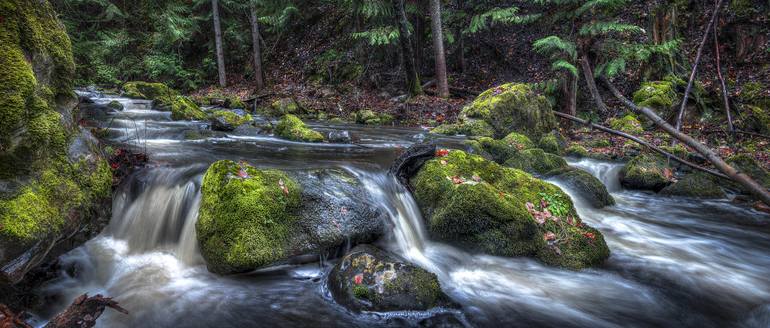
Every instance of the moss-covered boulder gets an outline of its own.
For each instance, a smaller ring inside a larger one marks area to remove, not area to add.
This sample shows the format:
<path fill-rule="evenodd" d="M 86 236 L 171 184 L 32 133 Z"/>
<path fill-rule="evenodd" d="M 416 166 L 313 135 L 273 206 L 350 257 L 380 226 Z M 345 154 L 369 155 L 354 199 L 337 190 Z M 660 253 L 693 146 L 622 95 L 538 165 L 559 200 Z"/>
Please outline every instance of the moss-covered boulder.
<path fill-rule="evenodd" d="M 744 105 L 740 107 L 737 125 L 743 130 L 763 134 L 770 134 L 770 106 L 764 109 L 761 107 L 753 105 Z"/>
<path fill-rule="evenodd" d="M 553 175 L 552 178 L 566 186 L 575 192 L 575 196 L 581 198 L 590 205 L 596 208 L 602 208 L 608 206 L 614 205 L 615 201 L 608 191 L 605 185 L 598 179 L 589 173 L 583 170 L 569 167 Z"/>
<path fill-rule="evenodd" d="M 588 157 L 589 153 L 587 149 L 581 145 L 577 144 L 572 144 L 564 150 L 565 157 L 566 156 L 570 156 L 579 158 Z"/>
<path fill-rule="evenodd" d="M 752 157 L 746 154 L 739 154 L 727 158 L 726 162 L 740 172 L 744 173 L 751 177 L 758 183 L 767 188 L 770 188 L 770 173 L 765 169 Z M 737 188 L 742 190 L 742 187 Z"/>
<path fill-rule="evenodd" d="M 334 299 L 340 304 L 354 311 L 416 311 L 451 305 L 450 299 L 443 293 L 436 275 L 414 265 L 408 263 L 394 254 L 389 253 L 369 245 L 361 245 L 354 248 L 340 260 L 329 275 L 329 288 Z"/>
<path fill-rule="evenodd" d="M 662 189 L 660 193 L 664 195 L 700 198 L 717 199 L 726 197 L 726 194 L 715 180 L 716 178 L 704 172 L 694 172 L 686 175 L 678 181 Z"/>
<path fill-rule="evenodd" d="M 463 109 L 462 114 L 470 118 L 483 120 L 493 127 L 496 138 L 501 138 L 512 132 L 523 134 L 534 140 L 539 140 L 543 135 L 557 128 L 557 122 L 552 112 L 552 106 L 543 95 L 538 94 L 529 84 L 518 83 L 509 83 L 488 90 L 479 95 L 474 101 Z"/>
<path fill-rule="evenodd" d="M 234 111 L 224 110 L 218 110 L 209 114 L 208 117 L 212 129 L 218 131 L 232 131 L 242 125 L 250 123 L 254 120 L 250 114 L 243 112 L 239 113 Z"/>
<path fill-rule="evenodd" d="M 566 160 L 560 156 L 550 153 L 548 153 L 538 148 L 533 148 L 518 152 L 506 161 L 505 161 L 503 165 L 509 167 L 519 169 L 532 174 L 546 174 L 554 170 L 566 168 L 568 166 Z"/>
<path fill-rule="evenodd" d="M 637 105 L 647 107 L 654 109 L 664 117 L 668 116 L 674 112 L 671 109 L 674 104 L 679 100 L 675 90 L 675 85 L 670 81 L 650 81 L 648 82 L 643 82 L 640 88 L 633 95 L 633 100 Z"/>
<path fill-rule="evenodd" d="M 219 89 L 214 89 L 203 95 L 199 95 L 192 98 L 197 104 L 204 106 L 217 106 L 232 109 L 246 109 L 247 105 L 235 94 L 229 94 Z"/>
<path fill-rule="evenodd" d="M 504 167 L 478 156 L 459 151 L 450 151 L 446 156 L 432 159 L 426 162 L 410 182 L 416 200 L 425 218 L 428 231 L 433 239 L 451 243 L 469 250 L 504 256 L 533 256 L 548 264 L 577 269 L 600 263 L 609 256 L 609 251 L 600 232 L 581 222 L 569 197 L 555 185 L 539 180 L 520 170 Z"/>
<path fill-rule="evenodd" d="M 495 133 L 494 129 L 486 122 L 482 120 L 470 119 L 459 119 L 457 123 L 445 123 L 431 130 L 431 133 L 445 135 L 453 136 L 457 135 L 487 137 L 493 137 Z"/>
<path fill-rule="evenodd" d="M 173 120 L 205 120 L 207 117 L 206 113 L 200 109 L 200 107 L 187 97 L 183 96 L 176 96 L 173 100 L 170 107 L 171 112 L 171 116 Z"/>
<path fill-rule="evenodd" d="M 549 153 L 558 155 L 562 154 L 562 150 L 566 147 L 566 139 L 557 131 L 555 130 L 543 135 L 538 142 L 539 148 Z"/>
<path fill-rule="evenodd" d="M 107 108 L 118 111 L 122 111 L 124 108 L 123 104 L 117 101 L 113 100 L 106 105 Z"/>
<path fill-rule="evenodd" d="M 171 111 L 171 117 L 175 120 L 205 120 L 207 116 L 193 100 L 185 96 L 183 96 L 177 91 L 162 83 L 154 83 L 139 81 L 128 82 L 123 85 L 123 95 L 132 98 L 153 100 L 153 105 L 156 109 L 164 111 Z"/>
<path fill-rule="evenodd" d="M 275 128 L 274 132 L 276 136 L 293 141 L 310 142 L 324 142 L 324 136 L 318 132 L 308 128 L 302 120 L 295 116 L 290 114 L 287 114 L 279 121 Z"/>
<path fill-rule="evenodd" d="M 12 301 L 13 293 L 6 293 L 4 285 L 21 281 L 29 271 L 75 247 L 100 231 L 108 217 L 112 178 L 109 166 L 101 155 L 95 139 L 76 125 L 79 118 L 73 110 L 77 100 L 73 91 L 74 66 L 70 40 L 48 1 L 1 1 L 0 6 L 0 269 L 0 304 Z"/>
<path fill-rule="evenodd" d="M 276 100 L 272 103 L 270 108 L 271 110 L 271 115 L 280 116 L 288 114 L 296 115 L 300 114 L 300 107 L 293 99 L 289 98 L 284 98 Z"/>
<path fill-rule="evenodd" d="M 671 168 L 665 159 L 658 155 L 646 154 L 640 154 L 627 163 L 620 172 L 620 181 L 623 186 L 630 189 L 648 190 L 659 191 L 671 183 Z"/>
<path fill-rule="evenodd" d="M 355 113 L 355 122 L 359 124 L 374 125 L 387 125 L 392 123 L 393 119 L 392 115 L 385 113 L 377 113 L 371 110 L 361 110 Z"/>
<path fill-rule="evenodd" d="M 337 170 L 324 170 L 288 173 L 276 170 L 261 170 L 244 163 L 236 163 L 232 161 L 220 161 L 213 164 L 206 172 L 201 190 L 202 197 L 196 230 L 201 252 L 210 271 L 222 274 L 244 272 L 275 264 L 284 263 L 295 257 L 308 254 L 319 255 L 325 251 L 346 245 L 371 242 L 381 235 L 384 229 L 384 221 L 382 215 L 367 193 L 365 187 L 355 178 L 343 171 Z"/>
<path fill-rule="evenodd" d="M 644 132 L 644 130 L 641 124 L 634 115 L 628 114 L 620 118 L 614 118 L 610 120 L 610 127 L 613 129 L 624 132 L 634 135 L 638 135 Z"/>

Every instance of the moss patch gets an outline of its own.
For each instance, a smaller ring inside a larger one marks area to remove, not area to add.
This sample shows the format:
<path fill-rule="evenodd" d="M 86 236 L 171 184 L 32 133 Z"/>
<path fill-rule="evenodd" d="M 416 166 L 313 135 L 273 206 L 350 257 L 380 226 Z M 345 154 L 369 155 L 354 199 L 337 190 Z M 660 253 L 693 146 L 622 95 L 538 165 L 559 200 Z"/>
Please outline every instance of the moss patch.
<path fill-rule="evenodd" d="M 610 120 L 610 127 L 613 129 L 628 133 L 634 135 L 643 134 L 644 130 L 641 124 L 633 114 L 629 114 L 619 118 L 614 118 Z"/>
<path fill-rule="evenodd" d="M 643 82 L 639 90 L 636 91 L 633 95 L 633 100 L 637 105 L 651 108 L 663 112 L 670 112 L 671 108 L 677 100 L 677 95 L 674 88 L 674 84 L 669 81 L 653 81 L 649 82 Z"/>
<path fill-rule="evenodd" d="M 255 269 L 284 259 L 284 251 L 287 239 L 297 220 L 295 213 L 300 204 L 300 186 L 283 172 L 275 170 L 260 170 L 243 163 L 239 164 L 232 161 L 220 161 L 213 164 L 207 171 L 203 180 L 201 205 L 196 229 L 201 252 L 206 261 L 210 271 L 223 274 L 241 272 Z"/>
<path fill-rule="evenodd" d="M 415 197 L 427 221 L 428 230 L 433 238 L 457 244 L 468 249 L 503 256 L 534 256 L 549 264 L 577 269 L 599 263 L 610 254 L 601 233 L 581 223 L 570 198 L 554 185 L 535 178 L 520 170 L 504 167 L 475 155 L 471 155 L 461 151 L 450 151 L 447 156 L 428 161 L 411 181 Z M 540 204 L 544 197 L 558 199 L 562 220 L 538 223 L 527 208 L 527 203 Z M 558 242 L 554 239 L 545 239 L 549 232 L 561 237 Z"/>
<path fill-rule="evenodd" d="M 756 182 L 770 189 L 770 173 L 761 166 L 750 156 L 746 154 L 738 154 L 730 157 L 725 161 L 739 171 L 751 176 Z"/>
<path fill-rule="evenodd" d="M 671 171 L 671 170 L 665 159 L 659 156 L 650 154 L 641 154 L 636 157 L 626 164 L 620 173 L 621 177 L 621 184 L 625 187 L 632 189 L 637 189 L 658 191 L 667 186 L 671 182 L 669 176 L 671 174 L 666 174 L 666 170 Z"/>
<path fill-rule="evenodd" d="M 540 148 L 549 153 L 558 155 L 562 153 L 562 144 L 565 143 L 564 139 L 558 132 L 554 131 L 553 132 L 546 134 L 539 140 L 538 144 Z"/>
<path fill-rule="evenodd" d="M 567 156 L 571 156 L 580 158 L 584 157 L 588 157 L 589 154 L 587 149 L 584 147 L 578 144 L 574 144 L 567 147 L 564 151 L 565 155 Z"/>
<path fill-rule="evenodd" d="M 443 124 L 431 130 L 431 133 L 451 136 L 458 135 L 473 136 L 490 137 L 494 136 L 495 132 L 493 128 L 486 122 L 482 120 L 468 119 L 464 119 L 454 123 Z"/>
<path fill-rule="evenodd" d="M 277 124 L 274 131 L 275 135 L 288 140 L 307 142 L 321 142 L 325 140 L 322 134 L 307 127 L 303 121 L 294 115 L 287 114 Z"/>
<path fill-rule="evenodd" d="M 561 157 L 544 151 L 538 148 L 534 148 L 519 152 L 504 162 L 504 166 L 522 170 L 526 172 L 537 174 L 545 174 L 554 170 L 564 168 L 568 166 L 565 160 Z"/>
<path fill-rule="evenodd" d="M 209 114 L 209 119 L 214 119 L 221 120 L 225 123 L 233 127 L 237 127 L 252 122 L 253 118 L 250 114 L 239 115 L 231 111 L 225 110 L 219 110 Z"/>
<path fill-rule="evenodd" d="M 558 126 L 552 111 L 552 106 L 544 96 L 539 94 L 528 84 L 509 83 L 487 90 L 480 95 L 470 104 L 463 109 L 462 114 L 470 118 L 479 119 L 488 123 L 495 130 L 495 137 L 501 138 L 512 132 L 516 132 L 526 135 L 534 140 L 539 140 L 543 134 L 550 132 Z"/>
<path fill-rule="evenodd" d="M 359 124 L 374 125 L 387 125 L 392 123 L 393 119 L 392 115 L 385 113 L 376 113 L 371 110 L 362 110 L 355 113 L 355 122 Z"/>
<path fill-rule="evenodd" d="M 176 96 L 173 101 L 171 105 L 172 119 L 177 120 L 203 120 L 207 118 L 206 113 L 201 110 L 200 107 L 187 97 L 183 96 Z"/>
<path fill-rule="evenodd" d="M 685 175 L 682 179 L 660 191 L 662 195 L 679 196 L 701 198 L 722 198 L 726 197 L 726 194 L 716 182 L 714 177 L 704 172 L 696 172 Z"/>

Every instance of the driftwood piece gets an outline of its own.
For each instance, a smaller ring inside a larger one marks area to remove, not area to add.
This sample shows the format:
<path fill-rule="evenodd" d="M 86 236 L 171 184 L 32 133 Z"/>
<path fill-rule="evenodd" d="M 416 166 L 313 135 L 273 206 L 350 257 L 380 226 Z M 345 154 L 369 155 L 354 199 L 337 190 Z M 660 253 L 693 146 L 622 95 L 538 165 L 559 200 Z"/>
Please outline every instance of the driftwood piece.
<path fill-rule="evenodd" d="M 635 136 L 600 125 L 563 113 L 554 111 L 555 115 L 566 119 L 586 125 L 588 125 L 595 129 L 631 140 L 641 145 L 649 148 L 673 160 L 693 168 L 710 174 L 720 178 L 729 179 L 729 177 L 721 173 L 698 165 L 676 156 L 662 149 Z"/>
<path fill-rule="evenodd" d="M 44 328 L 88 328 L 93 327 L 98 319 L 106 308 L 111 308 L 121 313 L 128 314 L 128 311 L 119 306 L 118 303 L 111 299 L 98 294 L 89 298 L 87 294 L 84 294 L 79 297 L 65 310 L 52 319 Z"/>
<path fill-rule="evenodd" d="M 652 110 L 646 107 L 641 107 L 624 97 L 620 91 L 605 78 L 602 80 L 615 97 L 632 110 L 645 116 L 649 119 L 656 125 L 678 140 L 697 151 L 713 164 L 717 169 L 742 186 L 764 203 L 770 206 L 770 192 L 752 178 L 746 174 L 737 170 L 728 164 L 715 152 L 705 145 L 693 138 L 681 132 L 661 118 Z"/>

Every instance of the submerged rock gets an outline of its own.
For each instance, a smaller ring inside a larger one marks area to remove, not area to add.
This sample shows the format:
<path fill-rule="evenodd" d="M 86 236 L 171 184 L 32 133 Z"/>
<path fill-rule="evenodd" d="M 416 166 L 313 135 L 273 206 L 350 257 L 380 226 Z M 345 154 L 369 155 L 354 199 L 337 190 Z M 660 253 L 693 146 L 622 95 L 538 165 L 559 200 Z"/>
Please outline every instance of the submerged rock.
<path fill-rule="evenodd" d="M 213 130 L 220 131 L 233 131 L 240 126 L 246 124 L 251 123 L 253 119 L 252 116 L 246 113 L 238 113 L 233 111 L 223 110 L 218 110 L 208 115 L 209 121 Z"/>
<path fill-rule="evenodd" d="M 592 206 L 596 208 L 602 208 L 608 206 L 614 205 L 615 201 L 608 191 L 605 185 L 598 179 L 589 173 L 583 170 L 569 167 L 558 173 L 553 175 L 553 178 L 569 187 L 571 189 L 577 192 L 575 197 L 580 197 Z"/>
<path fill-rule="evenodd" d="M 124 110 L 124 105 L 117 101 L 114 101 L 114 100 L 109 103 L 108 103 L 106 107 L 117 111 L 121 111 Z"/>
<path fill-rule="evenodd" d="M 726 197 L 725 193 L 715 180 L 716 178 L 704 172 L 696 172 L 685 175 L 682 179 L 664 188 L 660 193 L 664 195 L 675 196 L 681 196 L 699 198 L 713 198 L 717 199 Z"/>
<path fill-rule="evenodd" d="M 478 156 L 459 151 L 449 151 L 446 156 L 428 160 L 410 181 L 417 202 L 424 216 L 428 230 L 432 238 L 457 245 L 473 251 L 502 256 L 533 256 L 548 264 L 577 269 L 599 264 L 610 255 L 601 233 L 581 222 L 569 197 L 555 185 L 539 180 L 520 170 L 504 167 Z"/>
<path fill-rule="evenodd" d="M 355 244 L 372 241 L 382 234 L 385 225 L 382 215 L 358 180 L 343 171 L 337 170 L 322 170 L 305 173 L 296 173 L 292 176 L 277 170 L 261 170 L 244 163 L 237 163 L 230 161 L 220 161 L 213 164 L 205 174 L 202 187 L 202 198 L 196 230 L 201 251 L 210 271 L 222 274 L 245 272 L 275 264 L 285 263 L 293 257 L 310 254 L 318 255 L 329 249 L 334 249 L 347 243 Z"/>
<path fill-rule="evenodd" d="M 294 115 L 287 114 L 277 124 L 274 131 L 275 135 L 282 138 L 295 141 L 310 142 L 323 142 L 324 138 L 322 134 L 307 127 L 303 121 Z"/>
<path fill-rule="evenodd" d="M 660 156 L 651 154 L 640 154 L 627 163 L 620 172 L 620 182 L 625 188 L 633 189 L 659 191 L 671 183 L 671 169 L 664 158 Z"/>
<path fill-rule="evenodd" d="M 350 143 L 352 142 L 352 138 L 349 131 L 345 130 L 333 130 L 335 131 L 330 131 L 327 136 L 327 141 L 331 143 Z"/>
<path fill-rule="evenodd" d="M 329 288 L 335 301 L 350 309 L 357 311 L 387 311 L 426 310 L 436 307 L 451 305 L 451 301 L 442 291 L 436 275 L 414 265 L 408 263 L 394 255 L 369 245 L 359 245 L 342 258 L 329 275 Z"/>

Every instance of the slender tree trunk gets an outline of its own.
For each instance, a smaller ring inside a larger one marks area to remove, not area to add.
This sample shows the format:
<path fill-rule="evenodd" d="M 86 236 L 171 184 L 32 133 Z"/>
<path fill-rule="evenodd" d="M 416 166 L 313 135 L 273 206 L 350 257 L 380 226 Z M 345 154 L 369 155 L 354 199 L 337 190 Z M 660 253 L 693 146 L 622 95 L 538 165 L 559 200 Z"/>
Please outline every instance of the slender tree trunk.
<path fill-rule="evenodd" d="M 449 98 L 449 89 L 447 76 L 446 59 L 444 48 L 443 35 L 443 29 L 441 17 L 441 0 L 430 0 L 430 11 L 432 27 L 432 34 L 435 62 L 435 69 L 438 93 L 439 97 L 445 98 Z"/>
<path fill-rule="evenodd" d="M 715 52 L 717 74 L 721 84 L 721 88 L 724 106 L 728 122 L 728 127 L 730 132 L 734 134 L 735 129 L 733 124 L 731 110 L 730 108 L 728 92 L 724 78 L 722 74 L 721 66 L 720 49 L 718 38 L 718 33 L 717 26 L 715 23 L 713 32 L 714 36 Z"/>
<path fill-rule="evenodd" d="M 675 127 L 676 131 L 680 131 L 685 114 L 685 111 L 689 95 L 695 78 L 702 53 L 710 32 L 715 22 L 720 8 L 724 0 L 718 0 L 714 10 L 714 12 L 708 25 L 705 30 L 701 43 L 700 43 L 687 85 L 677 118 Z M 676 139 L 674 139 L 672 143 L 676 143 Z"/>
<path fill-rule="evenodd" d="M 397 23 L 400 35 L 400 42 L 402 50 L 402 56 L 406 73 L 406 83 L 408 92 L 410 96 L 415 96 L 423 93 L 419 78 L 419 76 L 415 66 L 414 57 L 414 51 L 412 45 L 412 36 L 408 26 L 408 22 L 404 6 L 405 6 L 405 0 L 393 0 Z"/>
<path fill-rule="evenodd" d="M 464 47 L 465 49 L 464 42 L 463 29 L 461 26 L 457 26 L 456 35 L 458 43 L 457 48 L 457 52 L 459 68 L 461 73 L 464 74 L 466 73 L 466 61 L 464 51 Z M 464 11 L 464 0 L 456 0 L 457 7 L 461 12 Z"/>
<path fill-rule="evenodd" d="M 222 40 L 222 33 L 220 24 L 220 20 L 218 4 L 218 0 L 212 0 L 212 8 L 214 25 L 215 35 L 216 52 L 218 69 L 219 84 L 222 88 L 226 86 L 226 73 L 224 55 Z"/>
<path fill-rule="evenodd" d="M 567 97 L 567 113 L 574 116 L 577 115 L 577 99 L 578 79 L 576 76 L 569 74 L 567 78 L 567 82 L 568 84 L 567 88 L 568 92 Z"/>
<path fill-rule="evenodd" d="M 421 15 L 418 15 L 414 21 L 414 30 L 415 32 L 413 40 L 414 42 L 414 55 L 415 67 L 418 72 L 421 72 L 423 67 L 423 58 L 424 42 L 423 38 L 425 34 L 425 27 L 426 23 L 424 19 Z"/>
<path fill-rule="evenodd" d="M 597 108 L 600 113 L 605 113 L 609 111 L 605 105 L 596 85 L 594 75 L 589 62 L 586 54 L 580 57 L 580 62 L 586 83 L 593 99 L 596 104 Z"/>
<path fill-rule="evenodd" d="M 770 206 L 770 192 L 747 175 L 737 170 L 728 164 L 716 153 L 708 147 L 695 139 L 681 132 L 661 118 L 652 110 L 648 108 L 638 106 L 626 98 L 607 80 L 603 79 L 609 90 L 621 101 L 632 110 L 645 116 L 658 126 L 675 138 L 697 151 L 713 164 L 717 169 L 744 187 L 764 203 Z"/>
<path fill-rule="evenodd" d="M 262 68 L 261 51 L 260 39 L 259 24 L 256 9 L 253 4 L 250 7 L 250 17 L 252 40 L 253 45 L 254 67 L 255 80 L 256 88 L 259 90 L 264 87 L 263 72 Z"/>

